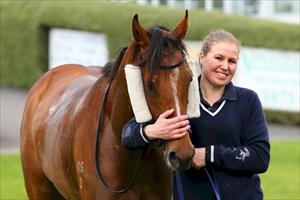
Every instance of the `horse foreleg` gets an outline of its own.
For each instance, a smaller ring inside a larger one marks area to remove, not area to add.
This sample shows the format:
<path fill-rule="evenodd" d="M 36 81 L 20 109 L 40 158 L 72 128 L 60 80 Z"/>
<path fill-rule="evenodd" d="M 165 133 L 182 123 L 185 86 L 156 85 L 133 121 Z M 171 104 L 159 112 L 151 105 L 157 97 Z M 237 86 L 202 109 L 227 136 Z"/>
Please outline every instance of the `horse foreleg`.
<path fill-rule="evenodd" d="M 25 183 L 26 190 L 29 198 L 31 200 L 64 200 L 63 196 L 59 193 L 51 181 L 46 177 L 41 168 L 37 156 L 35 148 L 31 140 L 30 139 L 26 139 L 21 146 L 21 154 L 23 171 Z"/>

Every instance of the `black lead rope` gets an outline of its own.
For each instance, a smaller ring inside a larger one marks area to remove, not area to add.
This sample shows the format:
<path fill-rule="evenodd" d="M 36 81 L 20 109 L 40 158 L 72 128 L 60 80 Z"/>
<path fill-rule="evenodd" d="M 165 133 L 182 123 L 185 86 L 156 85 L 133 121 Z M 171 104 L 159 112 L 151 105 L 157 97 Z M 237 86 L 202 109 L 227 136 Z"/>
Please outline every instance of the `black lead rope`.
<path fill-rule="evenodd" d="M 96 143 L 95 148 L 95 155 L 96 169 L 99 180 L 100 178 L 100 183 L 102 184 L 104 188 L 110 192 L 119 194 L 124 193 L 131 189 L 131 188 L 135 182 L 141 163 L 143 157 L 144 151 L 145 150 L 141 150 L 136 168 L 134 172 L 134 176 L 133 177 L 127 186 L 122 189 L 117 190 L 113 189 L 108 185 L 104 179 L 102 172 L 101 172 L 99 156 L 99 149 L 101 133 L 101 129 L 103 126 L 104 119 L 103 115 L 105 111 L 105 107 L 108 94 L 110 87 L 112 81 L 110 81 L 106 87 L 102 103 L 100 109 L 99 121 L 97 131 Z"/>

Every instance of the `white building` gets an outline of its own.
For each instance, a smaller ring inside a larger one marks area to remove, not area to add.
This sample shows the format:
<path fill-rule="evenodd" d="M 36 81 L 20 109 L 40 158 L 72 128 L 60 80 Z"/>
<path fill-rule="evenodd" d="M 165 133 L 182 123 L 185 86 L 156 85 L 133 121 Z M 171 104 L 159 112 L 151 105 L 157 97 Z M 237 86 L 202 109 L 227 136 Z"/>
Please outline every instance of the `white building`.
<path fill-rule="evenodd" d="M 222 11 L 227 14 L 237 14 L 241 15 L 273 20 L 282 21 L 290 23 L 299 24 L 300 22 L 300 0 L 131 0 L 140 4 L 161 5 L 166 5 L 170 7 L 181 7 L 191 9 L 202 9 L 208 12 L 210 11 L 217 10 Z"/>

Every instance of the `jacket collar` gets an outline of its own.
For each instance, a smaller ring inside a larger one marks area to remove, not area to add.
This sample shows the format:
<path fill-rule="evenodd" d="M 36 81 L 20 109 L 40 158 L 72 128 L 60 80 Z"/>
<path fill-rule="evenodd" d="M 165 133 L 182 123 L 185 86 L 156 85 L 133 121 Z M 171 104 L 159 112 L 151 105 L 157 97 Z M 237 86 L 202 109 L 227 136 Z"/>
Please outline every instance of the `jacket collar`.
<path fill-rule="evenodd" d="M 232 82 L 230 81 L 225 87 L 223 96 L 222 97 L 218 102 L 220 102 L 224 100 L 235 101 L 237 100 L 237 96 L 236 89 Z M 199 82 L 200 95 L 201 99 L 202 101 L 203 99 L 202 93 L 200 85 L 201 74 L 198 78 Z"/>
<path fill-rule="evenodd" d="M 227 99 L 225 100 L 235 101 L 237 100 L 237 96 L 236 89 L 232 82 L 228 83 L 225 87 L 225 89 L 223 97 L 221 98 L 222 100 Z"/>

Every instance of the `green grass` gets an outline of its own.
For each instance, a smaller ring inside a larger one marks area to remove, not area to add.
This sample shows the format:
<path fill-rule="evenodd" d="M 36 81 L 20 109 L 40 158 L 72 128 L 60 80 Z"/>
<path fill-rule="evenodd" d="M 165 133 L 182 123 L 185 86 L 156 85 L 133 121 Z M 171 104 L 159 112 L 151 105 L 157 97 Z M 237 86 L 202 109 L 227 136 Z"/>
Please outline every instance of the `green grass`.
<path fill-rule="evenodd" d="M 19 155 L 0 155 L 0 200 L 21 200 L 28 199 L 25 190 L 21 166 L 20 157 Z"/>
<path fill-rule="evenodd" d="M 300 199 L 300 165 L 299 167 L 300 159 L 300 141 L 273 141 L 271 145 L 271 161 L 270 166 L 267 172 L 261 175 L 262 179 L 262 187 L 264 191 L 265 197 L 266 200 L 296 200 Z M 20 159 L 19 155 L 0 155 L 0 200 L 20 200 L 27 199 L 25 192 L 23 178 L 20 163 Z"/>
<path fill-rule="evenodd" d="M 271 145 L 271 159 L 270 166 L 267 172 L 261 175 L 262 181 L 262 185 L 265 195 L 266 200 L 300 200 L 300 141 L 273 141 Z"/>

